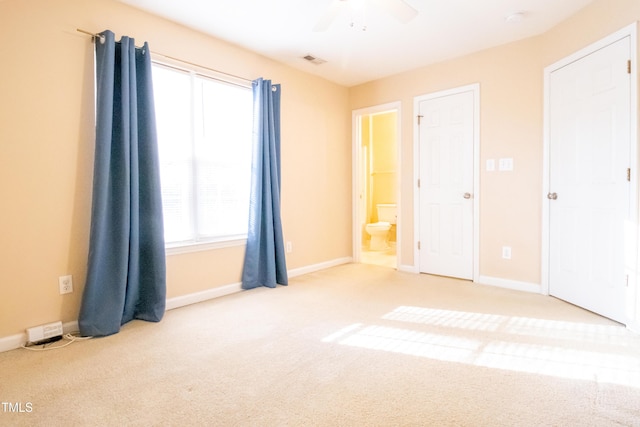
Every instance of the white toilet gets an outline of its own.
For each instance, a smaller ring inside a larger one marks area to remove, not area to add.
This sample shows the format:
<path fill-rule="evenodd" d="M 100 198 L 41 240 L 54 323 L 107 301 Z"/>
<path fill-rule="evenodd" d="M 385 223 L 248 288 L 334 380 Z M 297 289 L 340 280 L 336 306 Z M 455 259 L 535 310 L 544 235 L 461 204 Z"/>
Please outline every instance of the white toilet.
<path fill-rule="evenodd" d="M 396 224 L 397 210 L 397 204 L 378 204 L 377 206 L 378 222 L 367 224 L 365 228 L 367 233 L 371 236 L 369 247 L 370 250 L 375 251 L 385 250 L 389 248 L 388 239 L 389 230 L 391 229 L 392 224 Z"/>

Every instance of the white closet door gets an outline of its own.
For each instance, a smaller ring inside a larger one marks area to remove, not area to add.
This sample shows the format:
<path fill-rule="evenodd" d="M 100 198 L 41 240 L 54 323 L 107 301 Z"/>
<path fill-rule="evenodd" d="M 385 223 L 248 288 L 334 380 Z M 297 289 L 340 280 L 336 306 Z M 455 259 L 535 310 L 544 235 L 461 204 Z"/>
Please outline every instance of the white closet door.
<path fill-rule="evenodd" d="M 629 213 L 630 183 L 627 179 L 627 169 L 630 164 L 630 76 L 626 68 L 630 53 L 630 41 L 627 37 L 550 73 L 549 120 L 549 291 L 551 295 L 618 321 L 624 321 L 625 302 L 624 229 Z"/>

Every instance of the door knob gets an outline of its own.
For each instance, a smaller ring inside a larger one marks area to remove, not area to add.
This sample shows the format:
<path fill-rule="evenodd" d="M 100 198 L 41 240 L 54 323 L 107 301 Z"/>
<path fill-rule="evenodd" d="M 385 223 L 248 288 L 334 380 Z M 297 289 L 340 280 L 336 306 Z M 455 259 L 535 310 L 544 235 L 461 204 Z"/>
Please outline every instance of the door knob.
<path fill-rule="evenodd" d="M 547 198 L 548 196 L 548 199 L 552 200 L 556 200 L 557 198 L 557 193 L 548 193 Z"/>
<path fill-rule="evenodd" d="M 467 192 L 468 193 L 464 193 L 463 197 L 466 199 L 470 199 L 471 198 L 471 194 Z"/>

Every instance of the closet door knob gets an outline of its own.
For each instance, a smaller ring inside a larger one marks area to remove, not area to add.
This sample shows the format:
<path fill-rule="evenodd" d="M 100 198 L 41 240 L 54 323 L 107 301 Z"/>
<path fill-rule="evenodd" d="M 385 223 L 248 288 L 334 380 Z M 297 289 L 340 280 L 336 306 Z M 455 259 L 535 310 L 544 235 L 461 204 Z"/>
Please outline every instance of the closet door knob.
<path fill-rule="evenodd" d="M 470 199 L 472 197 L 470 193 L 466 192 L 468 193 L 464 193 L 463 197 L 466 199 Z"/>
<path fill-rule="evenodd" d="M 557 200 L 557 193 L 548 193 L 547 197 L 549 198 L 547 199 L 553 200 Z"/>

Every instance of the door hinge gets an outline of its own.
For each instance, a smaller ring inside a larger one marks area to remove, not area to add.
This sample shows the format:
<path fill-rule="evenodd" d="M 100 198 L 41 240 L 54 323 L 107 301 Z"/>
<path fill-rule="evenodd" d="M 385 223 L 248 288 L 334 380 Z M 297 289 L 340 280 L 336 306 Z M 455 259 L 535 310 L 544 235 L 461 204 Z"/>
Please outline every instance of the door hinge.
<path fill-rule="evenodd" d="M 421 123 L 421 119 L 425 116 L 421 115 L 417 115 L 417 124 L 420 125 Z"/>
<path fill-rule="evenodd" d="M 627 70 L 628 74 L 631 74 L 631 60 L 628 60 L 627 63 Z"/>
<path fill-rule="evenodd" d="M 630 182 L 631 180 L 631 169 L 629 168 L 627 168 L 627 174 L 626 172 L 627 181 Z"/>
<path fill-rule="evenodd" d="M 421 244 L 419 240 L 417 243 L 417 247 L 419 251 L 421 248 Z"/>
<path fill-rule="evenodd" d="M 421 182 L 419 178 L 417 181 L 417 187 L 420 188 L 421 186 Z"/>

